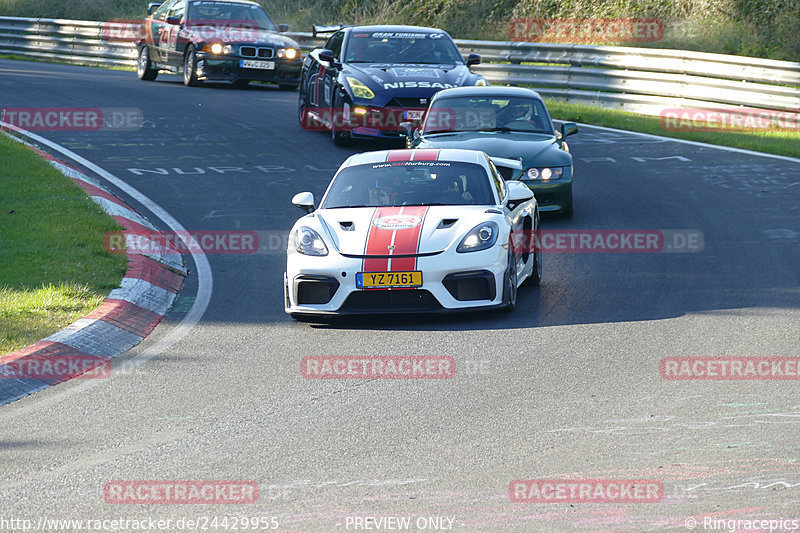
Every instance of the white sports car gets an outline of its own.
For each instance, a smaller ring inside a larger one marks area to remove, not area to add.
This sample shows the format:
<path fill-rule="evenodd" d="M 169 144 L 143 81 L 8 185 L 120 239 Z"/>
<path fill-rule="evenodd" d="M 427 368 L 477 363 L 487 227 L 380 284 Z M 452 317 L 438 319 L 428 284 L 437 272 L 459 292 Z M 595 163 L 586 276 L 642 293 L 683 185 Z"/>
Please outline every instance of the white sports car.
<path fill-rule="evenodd" d="M 287 252 L 287 270 L 284 277 L 285 310 L 295 318 L 323 315 L 455 311 L 496 307 L 512 310 L 516 304 L 517 288 L 526 280 L 537 285 L 541 278 L 541 256 L 533 238 L 539 228 L 539 210 L 532 191 L 519 181 L 504 181 L 495 165 L 520 168 L 520 161 L 492 158 L 480 151 L 453 149 L 409 149 L 368 152 L 351 156 L 338 169 L 317 209 L 311 192 L 298 193 L 291 202 L 308 213 L 292 227 Z"/>

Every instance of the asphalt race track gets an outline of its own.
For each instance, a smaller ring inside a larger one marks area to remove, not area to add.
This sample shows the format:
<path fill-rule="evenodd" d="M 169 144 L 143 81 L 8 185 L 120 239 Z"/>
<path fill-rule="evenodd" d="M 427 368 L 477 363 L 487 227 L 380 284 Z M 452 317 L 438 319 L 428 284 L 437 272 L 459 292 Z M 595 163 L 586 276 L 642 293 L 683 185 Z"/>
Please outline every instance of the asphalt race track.
<path fill-rule="evenodd" d="M 104 380 L 73 380 L 0 408 L 0 515 L 7 519 L 171 519 L 175 532 L 179 518 L 275 517 L 281 531 L 345 531 L 390 524 L 387 517 L 410 517 L 412 530 L 432 529 L 433 518 L 455 531 L 685 531 L 694 519 L 702 532 L 704 519 L 796 519 L 800 529 L 800 398 L 796 380 L 666 380 L 658 369 L 662 357 L 800 356 L 800 163 L 587 127 L 569 140 L 575 159 L 575 216 L 572 220 L 544 219 L 544 229 L 645 229 L 702 231 L 702 248 L 691 253 L 545 253 L 542 286 L 521 288 L 515 313 L 398 318 L 363 317 L 325 326 L 293 322 L 283 311 L 284 235 L 302 213 L 289 202 L 294 193 L 309 190 L 319 199 L 337 166 L 351 153 L 387 147 L 373 143 L 337 149 L 326 133 L 302 131 L 297 124 L 297 95 L 266 86 L 186 88 L 177 77 L 162 74 L 156 82 L 139 82 L 133 72 L 0 60 L 0 107 L 139 107 L 145 119 L 140 130 L 95 132 L 49 131 L 40 134 L 98 165 L 147 196 L 190 230 L 254 230 L 267 237 L 258 254 L 207 254 L 214 286 L 199 278 L 197 265 L 188 257 L 190 275 L 175 307 L 149 338 L 114 363 L 139 366 Z M 300 375 L 300 360 L 307 355 L 451 355 L 458 365 L 455 378 L 438 380 L 315 380 Z M 104 499 L 104 485 L 113 480 L 250 480 L 260 485 L 257 503 L 221 505 L 109 504 Z M 516 479 L 652 479 L 663 483 L 663 499 L 655 503 L 514 503 L 508 485 Z M 210 302 L 196 325 L 181 322 L 210 288 Z M 120 196 L 163 227 L 143 206 L 122 192 Z"/>

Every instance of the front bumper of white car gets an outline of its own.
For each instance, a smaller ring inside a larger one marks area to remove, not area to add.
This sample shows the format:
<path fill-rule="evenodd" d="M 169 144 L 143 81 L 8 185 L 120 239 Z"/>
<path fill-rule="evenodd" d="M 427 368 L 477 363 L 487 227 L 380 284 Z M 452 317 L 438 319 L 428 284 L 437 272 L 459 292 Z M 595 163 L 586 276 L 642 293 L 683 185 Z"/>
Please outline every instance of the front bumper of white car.
<path fill-rule="evenodd" d="M 454 248 L 432 255 L 417 256 L 416 269 L 422 272 L 422 286 L 416 288 L 372 289 L 361 289 L 356 286 L 356 274 L 363 271 L 363 258 L 344 256 L 333 251 L 324 257 L 307 256 L 290 249 L 287 258 L 287 269 L 284 279 L 286 313 L 302 315 L 335 315 L 344 314 L 437 312 L 478 309 L 501 306 L 503 302 L 503 287 L 508 257 L 508 246 L 496 245 L 489 249 L 475 252 L 457 253 Z"/>

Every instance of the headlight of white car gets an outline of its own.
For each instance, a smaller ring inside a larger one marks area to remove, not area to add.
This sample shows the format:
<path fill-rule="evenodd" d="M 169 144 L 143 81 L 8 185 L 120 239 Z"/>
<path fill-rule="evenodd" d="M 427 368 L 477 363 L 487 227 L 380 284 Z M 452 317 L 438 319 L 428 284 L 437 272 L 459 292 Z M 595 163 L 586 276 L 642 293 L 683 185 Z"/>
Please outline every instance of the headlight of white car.
<path fill-rule="evenodd" d="M 489 221 L 478 225 L 471 230 L 462 240 L 457 249 L 457 253 L 473 252 L 487 249 L 492 247 L 497 242 L 497 238 L 499 233 L 499 226 L 494 222 Z"/>
<path fill-rule="evenodd" d="M 292 236 L 295 248 L 297 252 L 305 255 L 318 256 L 324 256 L 328 255 L 328 249 L 320 235 L 313 229 L 305 226 L 301 226 L 294 231 Z"/>

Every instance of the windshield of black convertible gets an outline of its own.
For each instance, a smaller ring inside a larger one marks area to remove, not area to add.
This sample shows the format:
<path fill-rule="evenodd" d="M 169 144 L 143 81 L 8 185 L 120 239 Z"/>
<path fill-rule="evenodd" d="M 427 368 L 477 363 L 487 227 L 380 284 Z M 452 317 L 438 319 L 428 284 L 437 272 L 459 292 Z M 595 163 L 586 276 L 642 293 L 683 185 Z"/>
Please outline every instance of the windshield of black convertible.
<path fill-rule="evenodd" d="M 440 161 L 397 161 L 358 165 L 343 169 L 338 173 L 320 207 L 327 208 L 439 205 L 493 205 L 495 201 L 486 171 L 483 167 L 475 163 Z"/>
<path fill-rule="evenodd" d="M 189 10 L 186 25 L 197 26 L 232 27 L 256 30 L 277 31 L 277 27 L 266 13 L 260 6 L 233 2 L 206 0 L 194 0 L 189 3 Z"/>
<path fill-rule="evenodd" d="M 344 56 L 345 62 L 364 63 L 442 64 L 458 64 L 463 63 L 463 58 L 451 39 L 443 32 L 428 33 L 424 32 L 386 32 L 353 30 L 350 35 Z"/>
<path fill-rule="evenodd" d="M 543 102 L 535 98 L 521 97 L 469 97 L 465 96 L 439 99 L 433 102 L 425 117 L 422 133 L 427 134 L 439 132 L 493 131 L 506 131 L 554 134 L 552 125 Z"/>

